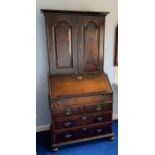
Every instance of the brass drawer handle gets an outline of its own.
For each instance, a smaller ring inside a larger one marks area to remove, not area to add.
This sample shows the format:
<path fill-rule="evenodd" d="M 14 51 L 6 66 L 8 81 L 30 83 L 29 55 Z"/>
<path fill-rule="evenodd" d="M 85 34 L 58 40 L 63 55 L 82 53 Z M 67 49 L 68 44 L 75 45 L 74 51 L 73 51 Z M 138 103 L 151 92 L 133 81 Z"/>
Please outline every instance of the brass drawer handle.
<path fill-rule="evenodd" d="M 99 111 L 103 110 L 103 105 L 100 104 L 96 106 L 96 110 Z"/>
<path fill-rule="evenodd" d="M 70 127 L 72 124 L 72 122 L 65 122 L 64 125 L 66 127 Z"/>
<path fill-rule="evenodd" d="M 70 108 L 66 108 L 68 109 L 65 109 L 65 115 L 69 116 L 70 115 L 72 114 L 72 110 Z"/>
<path fill-rule="evenodd" d="M 87 131 L 87 128 L 82 128 L 82 131 L 85 131 L 83 132 Z"/>
<path fill-rule="evenodd" d="M 86 120 L 87 118 L 87 116 L 82 116 L 82 120 Z"/>
<path fill-rule="evenodd" d="M 103 121 L 103 117 L 102 116 L 98 116 L 100 117 L 97 117 L 97 120 L 98 122 Z"/>
<path fill-rule="evenodd" d="M 103 129 L 99 128 L 101 129 L 97 129 L 96 132 L 98 133 L 102 133 Z"/>
<path fill-rule="evenodd" d="M 70 133 L 68 134 L 66 134 L 65 137 L 67 139 L 69 139 L 74 136 Z"/>

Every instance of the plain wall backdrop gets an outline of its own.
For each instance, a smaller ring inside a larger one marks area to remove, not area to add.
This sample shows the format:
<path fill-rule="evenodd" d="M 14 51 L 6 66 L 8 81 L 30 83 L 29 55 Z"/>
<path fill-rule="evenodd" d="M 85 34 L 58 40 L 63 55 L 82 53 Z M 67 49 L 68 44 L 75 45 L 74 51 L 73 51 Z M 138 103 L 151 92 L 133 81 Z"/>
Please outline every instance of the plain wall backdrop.
<path fill-rule="evenodd" d="M 46 36 L 45 23 L 43 14 L 41 14 L 40 9 L 46 9 L 67 10 L 72 10 L 93 11 L 106 11 L 111 13 L 106 16 L 105 36 L 104 57 L 104 70 L 108 75 L 111 83 L 113 86 L 115 82 L 114 73 L 113 59 L 114 55 L 114 36 L 115 28 L 118 22 L 118 1 L 116 0 L 63 0 L 37 0 L 36 13 L 36 112 L 37 118 L 36 125 L 39 126 L 49 125 L 50 123 L 50 113 L 48 99 L 48 83 L 47 79 L 48 71 L 48 58 L 47 51 Z M 118 115 L 117 106 L 117 102 L 114 102 L 114 107 L 113 111 L 114 115 Z"/>

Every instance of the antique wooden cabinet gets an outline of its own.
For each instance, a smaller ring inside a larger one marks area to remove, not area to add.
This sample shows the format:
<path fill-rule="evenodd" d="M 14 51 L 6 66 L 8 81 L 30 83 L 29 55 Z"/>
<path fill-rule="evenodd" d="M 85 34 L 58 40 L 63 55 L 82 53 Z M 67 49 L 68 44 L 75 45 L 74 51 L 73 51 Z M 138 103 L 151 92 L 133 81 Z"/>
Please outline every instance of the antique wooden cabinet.
<path fill-rule="evenodd" d="M 104 138 L 108 138 L 113 139 L 114 135 L 112 131 L 112 111 L 113 95 L 110 83 L 109 82 L 108 77 L 103 70 L 104 48 L 104 38 L 105 16 L 109 13 L 105 12 L 91 12 L 69 11 L 47 10 L 42 10 L 45 16 L 47 37 L 47 42 L 49 57 L 49 96 L 51 115 L 51 138 L 52 142 L 51 146 L 53 150 L 57 150 L 58 147 L 64 145 L 82 142 L 95 139 Z"/>

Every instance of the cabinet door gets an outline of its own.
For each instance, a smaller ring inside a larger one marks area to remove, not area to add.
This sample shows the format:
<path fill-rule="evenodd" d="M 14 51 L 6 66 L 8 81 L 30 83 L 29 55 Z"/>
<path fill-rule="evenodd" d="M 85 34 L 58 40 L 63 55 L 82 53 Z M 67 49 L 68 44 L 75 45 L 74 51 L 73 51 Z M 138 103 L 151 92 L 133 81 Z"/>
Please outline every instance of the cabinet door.
<path fill-rule="evenodd" d="M 74 16 L 70 15 L 57 15 L 47 14 L 46 17 L 47 36 L 48 46 L 49 55 L 50 73 L 53 74 L 64 74 L 73 73 L 77 72 L 77 28 L 76 19 Z"/>
<path fill-rule="evenodd" d="M 103 56 L 104 50 L 103 46 L 104 44 L 104 17 L 90 16 L 79 16 L 78 19 L 78 69 L 80 73 L 87 72 L 102 72 L 103 70 Z"/>

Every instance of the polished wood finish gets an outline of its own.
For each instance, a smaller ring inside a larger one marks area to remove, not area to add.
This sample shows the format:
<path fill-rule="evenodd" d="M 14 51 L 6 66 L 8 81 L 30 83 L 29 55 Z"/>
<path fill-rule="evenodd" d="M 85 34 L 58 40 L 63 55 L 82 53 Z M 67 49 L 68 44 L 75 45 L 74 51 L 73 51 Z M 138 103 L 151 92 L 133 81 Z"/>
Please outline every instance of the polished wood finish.
<path fill-rule="evenodd" d="M 54 76 L 49 78 L 50 88 L 50 99 L 52 103 L 51 105 L 53 125 L 52 124 L 53 142 L 52 148 L 53 147 L 66 142 L 70 142 L 74 143 L 74 141 L 85 139 L 92 137 L 92 139 L 101 135 L 112 134 L 112 105 L 113 99 L 112 90 L 108 79 L 106 74 L 93 74 L 89 75 L 85 74 L 87 75 L 82 75 L 82 79 L 78 80 L 76 75 L 68 75 Z M 75 92 L 74 90 L 75 87 Z"/>
<path fill-rule="evenodd" d="M 56 99 L 56 98 L 60 98 L 66 96 L 71 96 L 85 94 L 98 93 L 102 92 L 107 93 L 112 93 L 111 85 L 110 84 L 108 78 L 106 74 L 93 74 L 89 75 L 77 75 L 82 77 L 81 81 L 80 79 L 79 81 L 76 75 L 65 76 L 57 77 L 50 77 L 49 84 L 50 82 L 50 94 L 51 98 Z"/>
<path fill-rule="evenodd" d="M 41 9 L 41 12 L 45 14 L 45 15 L 48 14 L 54 14 L 65 15 L 63 14 L 67 15 L 71 15 L 70 14 L 78 16 L 79 15 L 81 15 L 88 16 L 86 15 L 91 16 L 89 15 L 98 16 L 102 16 L 103 17 L 107 15 L 108 13 L 109 15 L 109 12 L 95 11 L 77 11 L 73 10 L 75 11 L 71 10 L 55 10 Z"/>
<path fill-rule="evenodd" d="M 76 73 L 77 71 L 77 44 L 76 40 L 77 36 L 76 19 L 71 16 L 66 16 L 64 15 L 62 16 L 50 14 L 47 14 L 46 17 L 47 38 L 48 43 L 49 59 L 50 70 L 50 74 L 59 74 L 72 73 Z"/>
<path fill-rule="evenodd" d="M 56 143 L 64 142 L 67 141 L 71 141 L 84 138 L 93 137 L 104 134 L 108 134 L 112 133 L 112 129 L 111 122 L 109 122 L 107 123 L 105 125 L 105 123 L 98 125 L 89 126 L 76 129 L 74 129 L 66 130 L 62 132 L 56 133 Z"/>
<path fill-rule="evenodd" d="M 65 11 L 63 15 L 62 12 L 54 11 L 52 12 L 43 10 L 46 18 L 47 39 L 48 45 L 49 58 L 50 72 L 51 75 L 60 74 L 69 74 L 73 73 L 75 74 L 82 73 L 103 72 L 103 64 L 104 42 L 104 34 L 105 16 L 107 13 L 100 12 L 96 12 L 93 14 L 89 14 L 85 12 L 79 12 L 77 15 L 76 12 L 66 12 Z"/>
<path fill-rule="evenodd" d="M 113 140 L 114 134 L 112 133 L 110 134 L 108 134 L 96 136 L 87 138 L 80 139 L 71 141 L 64 142 L 55 144 L 53 144 L 52 148 L 62 146 L 73 144 L 78 143 L 84 142 L 92 140 L 101 139 L 105 138 L 109 138 Z"/>
<path fill-rule="evenodd" d="M 59 146 L 77 143 L 102 138 L 111 138 L 115 135 L 112 132 L 112 122 L 113 100 L 113 92 L 108 77 L 103 70 L 104 46 L 104 39 L 105 17 L 108 12 L 95 12 L 73 11 L 44 10 L 42 11 L 45 16 L 46 21 L 47 39 L 49 58 L 49 98 L 51 114 L 51 143 L 52 150 L 57 151 Z"/>
<path fill-rule="evenodd" d="M 78 59 L 78 69 L 80 73 L 85 72 L 103 72 L 103 52 L 104 32 L 104 20 L 106 20 L 102 17 L 86 16 L 79 16 L 78 19 L 78 31 L 79 35 L 78 42 L 78 54 L 79 52 Z"/>

